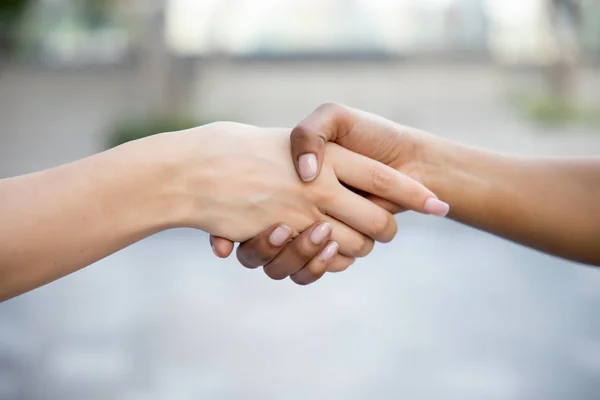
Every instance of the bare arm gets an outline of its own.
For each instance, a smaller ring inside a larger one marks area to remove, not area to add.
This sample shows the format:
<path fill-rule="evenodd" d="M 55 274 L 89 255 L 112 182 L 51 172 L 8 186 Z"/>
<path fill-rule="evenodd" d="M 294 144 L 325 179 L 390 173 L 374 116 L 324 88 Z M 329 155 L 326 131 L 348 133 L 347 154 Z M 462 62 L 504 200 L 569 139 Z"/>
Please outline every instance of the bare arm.
<path fill-rule="evenodd" d="M 424 183 L 451 205 L 450 218 L 554 255 L 590 264 L 600 265 L 600 159 L 573 159 L 527 158 L 508 156 L 473 148 L 424 134 L 419 140 L 418 169 Z"/>
<path fill-rule="evenodd" d="M 171 180 L 169 167 L 150 142 L 140 142 L 128 144 L 95 156 L 53 169 L 0 181 L 0 290 L 1 301 L 75 271 L 152 234 L 166 228 L 177 219 L 177 193 L 164 183 Z"/>

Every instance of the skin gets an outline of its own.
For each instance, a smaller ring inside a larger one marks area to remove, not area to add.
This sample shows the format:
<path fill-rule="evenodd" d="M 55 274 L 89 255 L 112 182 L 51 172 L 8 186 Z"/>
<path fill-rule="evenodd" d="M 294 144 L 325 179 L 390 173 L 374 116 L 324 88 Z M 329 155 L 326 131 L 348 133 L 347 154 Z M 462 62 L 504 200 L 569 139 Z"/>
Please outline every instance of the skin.
<path fill-rule="evenodd" d="M 280 247 L 301 232 L 310 232 L 315 222 L 324 221 L 328 228 L 321 232 L 320 250 L 328 249 L 328 259 L 308 266 L 307 271 L 322 270 L 326 264 L 341 269 L 355 258 L 368 254 L 373 246 L 373 240 L 390 241 L 398 229 L 392 214 L 350 190 L 340 182 L 367 191 L 373 189 L 371 176 L 364 172 L 385 171 L 400 183 L 391 198 L 402 199 L 410 207 L 421 210 L 427 201 L 437 201 L 433 193 L 420 184 L 387 166 L 331 143 L 325 146 L 320 176 L 307 186 L 299 179 L 290 158 L 289 130 L 259 128 L 235 123 L 221 122 L 189 130 L 158 135 L 130 143 L 70 164 L 23 176 L 0 180 L 0 300 L 5 300 L 71 273 L 157 232 L 176 227 L 193 227 L 233 241 L 247 241 L 281 220 L 287 220 L 285 227 L 275 227 L 269 232 L 271 242 Z M 308 272 L 294 271 L 301 280 Z"/>
<path fill-rule="evenodd" d="M 309 183 L 322 171 L 323 150 L 326 142 L 334 142 L 348 149 L 378 161 L 424 184 L 451 206 L 449 217 L 457 221 L 555 256 L 596 266 L 600 264 L 600 159 L 528 158 L 500 154 L 463 145 L 414 129 L 397 124 L 375 115 L 338 104 L 325 104 L 298 125 L 291 133 L 292 155 L 298 174 Z M 299 270 L 319 253 L 317 248 L 309 252 L 305 237 L 299 237 L 285 247 L 268 245 L 268 237 L 263 235 L 239 247 L 238 256 L 243 263 L 256 267 L 258 263 L 284 265 L 287 272 Z M 366 195 L 369 199 L 392 212 L 399 212 L 405 209 L 384 194 L 394 186 L 393 180 L 386 177 L 381 180 L 380 197 Z M 215 246 L 221 256 L 227 256 L 230 244 L 218 238 Z M 312 153 L 317 160 L 311 163 L 305 161 Z M 317 171 L 309 169 L 312 164 L 317 166 Z M 250 253 L 254 254 L 250 261 L 246 255 Z"/>

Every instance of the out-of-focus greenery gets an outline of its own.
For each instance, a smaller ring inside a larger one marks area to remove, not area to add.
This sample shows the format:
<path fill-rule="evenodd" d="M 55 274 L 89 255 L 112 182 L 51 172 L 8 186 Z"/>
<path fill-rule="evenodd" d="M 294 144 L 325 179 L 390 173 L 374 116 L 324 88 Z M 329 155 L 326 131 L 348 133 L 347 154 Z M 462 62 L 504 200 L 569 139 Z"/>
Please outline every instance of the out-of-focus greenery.
<path fill-rule="evenodd" d="M 18 36 L 18 31 L 24 14 L 27 8 L 33 0 L 0 0 L 0 58 L 1 58 L 11 53 L 14 49 Z"/>
<path fill-rule="evenodd" d="M 534 122 L 546 125 L 583 125 L 600 126 L 600 107 L 573 101 L 566 100 L 547 94 L 540 94 L 536 95 L 525 95 L 515 96 L 512 100 L 518 111 L 526 118 Z"/>
<path fill-rule="evenodd" d="M 85 22 L 85 24 L 91 28 L 96 28 L 104 26 L 111 22 L 115 13 L 118 9 L 116 0 L 81 0 L 78 4 L 78 13 Z"/>
<path fill-rule="evenodd" d="M 111 130 L 109 137 L 108 147 L 110 148 L 135 140 L 150 136 L 155 134 L 183 130 L 210 123 L 217 121 L 217 119 L 206 120 L 199 120 L 185 116 L 148 116 L 146 117 L 129 118 L 116 123 Z"/>
<path fill-rule="evenodd" d="M 19 16 L 31 1 L 32 0 L 3 0 L 0 4 L 0 21 L 5 22 L 12 17 Z"/>

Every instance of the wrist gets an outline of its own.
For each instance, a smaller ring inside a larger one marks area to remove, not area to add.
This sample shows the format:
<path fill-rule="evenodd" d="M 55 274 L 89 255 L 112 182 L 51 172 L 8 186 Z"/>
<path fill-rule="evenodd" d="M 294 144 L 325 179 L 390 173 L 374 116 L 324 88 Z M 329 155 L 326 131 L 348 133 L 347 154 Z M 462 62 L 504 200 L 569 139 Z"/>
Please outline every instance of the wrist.
<path fill-rule="evenodd" d="M 160 134 L 125 144 L 121 150 L 125 152 L 130 161 L 130 168 L 139 171 L 132 183 L 140 194 L 142 204 L 138 205 L 143 208 L 149 223 L 156 232 L 168 229 L 191 226 L 190 220 L 193 213 L 204 208 L 195 204 L 195 198 L 191 195 L 190 175 L 191 171 L 198 175 L 199 171 L 188 163 L 190 150 L 180 134 L 176 133 Z M 203 213 L 199 214 L 194 219 L 203 219 Z M 198 160 L 202 160 L 202 154 L 195 154 Z"/>
<path fill-rule="evenodd" d="M 224 133 L 232 132 L 233 128 L 222 121 L 188 130 L 157 135 L 151 137 L 159 174 L 165 178 L 158 190 L 161 195 L 163 204 L 167 204 L 166 221 L 169 227 L 188 227 L 202 230 L 211 233 L 215 232 L 217 222 L 227 218 L 227 210 L 222 209 L 222 195 L 223 180 L 218 173 L 234 165 L 235 159 L 229 155 L 234 143 Z M 239 176 L 244 172 L 235 170 L 235 175 Z"/>
<path fill-rule="evenodd" d="M 498 160 L 497 156 L 485 151 L 426 133 L 418 139 L 418 155 L 414 156 L 418 159 L 420 181 L 440 199 L 450 205 L 450 212 L 449 216 L 453 219 L 472 225 L 477 225 L 478 216 L 489 214 L 490 205 L 501 195 L 490 176 L 490 160 Z"/>
<path fill-rule="evenodd" d="M 411 142 L 411 153 L 407 156 L 411 158 L 407 163 L 408 175 L 422 183 L 443 201 L 448 201 L 451 196 L 450 190 L 452 189 L 452 177 L 459 166 L 455 161 L 461 158 L 465 148 L 458 144 L 426 132 L 414 130 L 410 132 Z"/>

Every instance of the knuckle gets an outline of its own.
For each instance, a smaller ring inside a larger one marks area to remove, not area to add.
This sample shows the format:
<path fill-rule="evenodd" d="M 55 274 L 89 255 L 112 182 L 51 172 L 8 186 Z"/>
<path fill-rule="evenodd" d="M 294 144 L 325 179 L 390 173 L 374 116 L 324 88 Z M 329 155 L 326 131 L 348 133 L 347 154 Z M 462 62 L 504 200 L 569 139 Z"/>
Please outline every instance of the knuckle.
<path fill-rule="evenodd" d="M 380 192 L 386 192 L 392 187 L 394 179 L 390 172 L 383 168 L 379 167 L 374 167 L 371 173 L 371 177 L 372 181 L 371 181 L 373 193 Z"/>
<path fill-rule="evenodd" d="M 263 270 L 268 277 L 273 280 L 282 280 L 286 278 L 286 277 L 290 275 L 286 273 L 284 268 L 282 268 L 276 265 L 275 265 L 268 264 L 263 267 Z"/>
<path fill-rule="evenodd" d="M 373 240 L 366 236 L 362 235 L 358 237 L 350 242 L 346 243 L 340 248 L 340 252 L 344 255 L 351 258 L 363 257 L 369 254 L 372 249 L 374 245 Z"/>
<path fill-rule="evenodd" d="M 306 141 L 312 136 L 310 130 L 302 123 L 298 125 L 291 131 L 290 138 L 292 142 L 304 142 Z"/>
<path fill-rule="evenodd" d="M 338 129 L 338 135 L 340 131 L 348 131 L 349 129 L 348 123 L 351 118 L 352 113 L 350 108 L 340 103 L 332 102 L 327 102 L 318 107 L 315 113 L 323 114 L 331 121 L 335 121 Z"/>
<path fill-rule="evenodd" d="M 368 255 L 373 249 L 374 245 L 374 241 L 369 238 L 363 238 L 361 245 L 358 249 L 357 253 L 357 257 L 364 257 Z"/>
<path fill-rule="evenodd" d="M 299 243 L 296 249 L 297 257 L 298 260 L 303 260 L 306 262 L 308 262 L 317 255 L 319 251 L 319 247 L 311 242 L 309 235 L 305 235 L 302 239 L 302 243 Z"/>
<path fill-rule="evenodd" d="M 327 206 L 337 203 L 339 194 L 330 187 L 324 186 L 321 190 L 316 190 L 317 198 L 317 202 L 322 205 Z"/>
<path fill-rule="evenodd" d="M 310 274 L 312 279 L 311 280 L 313 281 L 319 279 L 326 271 L 326 265 L 325 265 L 318 263 L 311 263 L 306 268 Z"/>
<path fill-rule="evenodd" d="M 370 219 L 368 226 L 369 231 L 368 233 L 370 237 L 375 238 L 379 238 L 385 233 L 390 222 L 390 216 L 382 212 L 383 213 L 378 213 Z"/>
<path fill-rule="evenodd" d="M 344 109 L 344 108 L 340 103 L 334 102 L 327 102 L 322 104 L 317 108 L 318 113 L 319 112 L 323 112 L 331 114 L 341 113 Z"/>
<path fill-rule="evenodd" d="M 269 261 L 268 255 L 263 254 L 261 250 L 257 248 L 249 246 L 239 246 L 237 250 L 236 255 L 238 260 L 244 267 L 252 269 L 258 268 L 259 266 L 263 265 Z"/>
<path fill-rule="evenodd" d="M 236 256 L 241 265 L 247 268 L 253 269 L 257 267 L 248 261 L 250 260 L 248 259 L 246 254 L 239 251 L 236 254 Z"/>

